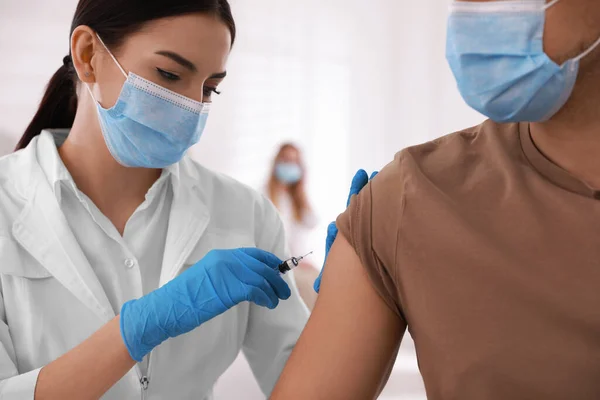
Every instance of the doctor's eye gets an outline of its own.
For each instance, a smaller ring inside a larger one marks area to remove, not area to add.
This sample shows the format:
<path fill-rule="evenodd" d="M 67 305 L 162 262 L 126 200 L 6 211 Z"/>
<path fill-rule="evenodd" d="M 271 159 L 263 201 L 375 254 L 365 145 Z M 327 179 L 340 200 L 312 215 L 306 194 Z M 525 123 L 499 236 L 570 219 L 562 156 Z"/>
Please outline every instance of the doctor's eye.
<path fill-rule="evenodd" d="M 163 78 L 169 81 L 179 81 L 181 78 L 177 75 L 173 73 L 163 70 L 157 67 L 156 69 L 157 71 L 161 76 Z"/>

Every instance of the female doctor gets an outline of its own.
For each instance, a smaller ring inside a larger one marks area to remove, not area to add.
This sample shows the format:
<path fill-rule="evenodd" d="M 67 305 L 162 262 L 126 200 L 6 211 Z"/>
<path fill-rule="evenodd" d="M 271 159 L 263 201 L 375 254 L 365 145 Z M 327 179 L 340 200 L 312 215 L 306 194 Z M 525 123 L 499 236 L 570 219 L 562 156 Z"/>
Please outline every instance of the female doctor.
<path fill-rule="evenodd" d="M 305 323 L 306 314 L 294 290 L 274 271 L 285 246 L 282 224 L 270 203 L 248 188 L 205 169 L 184 156 L 189 147 L 199 141 L 217 85 L 225 76 L 225 66 L 236 32 L 227 0 L 173 0 L 155 3 L 137 0 L 80 0 L 71 29 L 70 53 L 49 83 L 39 109 L 18 145 L 19 151 L 0 160 L 0 399 L 96 399 L 106 394 L 105 399 L 210 399 L 213 384 L 243 348 L 264 393 L 269 395 Z M 57 132 L 50 128 L 70 128 Z"/>

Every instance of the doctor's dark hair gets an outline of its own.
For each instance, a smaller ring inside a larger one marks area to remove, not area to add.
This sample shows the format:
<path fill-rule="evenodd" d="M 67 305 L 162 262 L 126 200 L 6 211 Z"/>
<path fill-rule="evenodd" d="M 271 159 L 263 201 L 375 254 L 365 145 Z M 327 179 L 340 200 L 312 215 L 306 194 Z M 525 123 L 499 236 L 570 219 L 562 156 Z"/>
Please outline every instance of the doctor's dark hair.
<path fill-rule="evenodd" d="M 118 48 L 127 36 L 140 30 L 145 23 L 162 18 L 179 16 L 195 13 L 211 14 L 221 18 L 230 30 L 232 38 L 232 45 L 235 39 L 236 28 L 228 0 L 158 0 L 154 1 L 142 0 L 80 0 L 77 7 L 71 27 L 71 35 L 77 26 L 86 25 L 95 31 L 109 48 L 114 49 Z M 17 145 L 16 150 L 25 148 L 35 136 L 39 135 L 43 129 L 64 128 L 72 128 L 77 107 L 76 87 L 78 80 L 70 55 L 62 59 L 62 65 L 52 77 L 47 86 L 38 110 Z"/>

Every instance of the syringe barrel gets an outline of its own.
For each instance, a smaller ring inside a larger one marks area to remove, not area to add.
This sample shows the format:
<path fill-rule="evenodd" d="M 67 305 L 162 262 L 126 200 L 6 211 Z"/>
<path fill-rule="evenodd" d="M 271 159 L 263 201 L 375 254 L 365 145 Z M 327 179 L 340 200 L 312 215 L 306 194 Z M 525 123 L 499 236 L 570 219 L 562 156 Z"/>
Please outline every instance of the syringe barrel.
<path fill-rule="evenodd" d="M 297 259 L 293 258 L 292 258 L 285 261 L 281 264 L 278 267 L 279 271 L 281 274 L 285 274 L 290 271 L 298 265 Z"/>

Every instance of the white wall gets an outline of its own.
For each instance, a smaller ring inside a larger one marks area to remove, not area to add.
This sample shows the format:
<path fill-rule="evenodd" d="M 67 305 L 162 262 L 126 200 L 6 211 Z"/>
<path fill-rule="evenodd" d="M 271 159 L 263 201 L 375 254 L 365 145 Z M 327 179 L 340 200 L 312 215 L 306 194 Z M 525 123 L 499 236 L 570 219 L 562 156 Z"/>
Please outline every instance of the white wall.
<path fill-rule="evenodd" d="M 422 0 L 415 2 L 392 0 L 231 0 L 239 28 L 239 37 L 228 67 L 229 76 L 222 87 L 224 93 L 216 99 L 206 134 L 191 154 L 206 165 L 229 174 L 254 186 L 261 186 L 277 144 L 290 139 L 300 143 L 306 152 L 311 199 L 322 218 L 322 225 L 314 241 L 317 259 L 322 259 L 325 227 L 343 208 L 351 177 L 358 168 L 379 169 L 388 162 L 398 150 L 479 122 L 482 118 L 462 103 L 444 59 L 444 37 L 447 0 Z M 33 114 L 45 85 L 68 51 L 70 21 L 76 5 L 76 0 L 0 0 L 0 132 L 15 142 Z M 383 399 L 423 399 L 424 395 L 410 343 L 408 339 L 399 357 L 397 369 Z M 238 371 L 225 377 L 219 387 L 221 398 L 238 398 L 231 390 L 239 389 L 246 399 L 251 400 L 256 390 L 241 363 Z"/>

